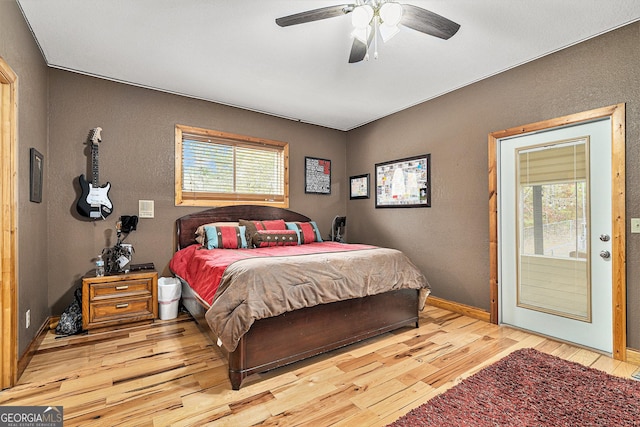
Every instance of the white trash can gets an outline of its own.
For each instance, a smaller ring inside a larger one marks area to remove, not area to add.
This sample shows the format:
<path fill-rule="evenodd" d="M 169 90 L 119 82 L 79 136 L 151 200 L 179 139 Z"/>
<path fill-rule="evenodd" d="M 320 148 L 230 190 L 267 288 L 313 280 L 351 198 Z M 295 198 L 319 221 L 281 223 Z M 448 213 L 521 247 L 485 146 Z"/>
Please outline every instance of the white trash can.
<path fill-rule="evenodd" d="M 176 318 L 178 312 L 179 302 L 181 295 L 181 285 L 179 279 L 171 277 L 162 277 L 158 279 L 158 294 L 159 314 L 160 320 L 167 320 Z"/>

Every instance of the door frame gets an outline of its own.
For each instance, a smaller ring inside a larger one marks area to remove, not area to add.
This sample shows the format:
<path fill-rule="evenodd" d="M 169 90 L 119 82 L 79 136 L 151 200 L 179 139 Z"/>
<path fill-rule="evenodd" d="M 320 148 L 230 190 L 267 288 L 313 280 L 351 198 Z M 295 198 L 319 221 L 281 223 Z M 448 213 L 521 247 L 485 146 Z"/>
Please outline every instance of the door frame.
<path fill-rule="evenodd" d="M 499 242 L 498 235 L 497 153 L 500 140 L 508 137 L 605 118 L 611 118 L 612 154 L 612 241 L 612 305 L 613 359 L 626 361 L 626 261 L 625 166 L 625 103 L 618 104 L 507 129 L 490 133 L 488 137 L 489 204 L 490 289 L 490 322 L 498 324 L 499 301 L 498 282 L 498 248 Z"/>
<path fill-rule="evenodd" d="M 17 126 L 17 76 L 0 56 L 0 211 L 0 228 L 1 232 L 0 243 L 0 329 L 2 336 L 0 340 L 0 390 L 14 386 L 17 380 L 17 237 L 16 217 L 17 213 L 17 154 L 16 130 Z"/>

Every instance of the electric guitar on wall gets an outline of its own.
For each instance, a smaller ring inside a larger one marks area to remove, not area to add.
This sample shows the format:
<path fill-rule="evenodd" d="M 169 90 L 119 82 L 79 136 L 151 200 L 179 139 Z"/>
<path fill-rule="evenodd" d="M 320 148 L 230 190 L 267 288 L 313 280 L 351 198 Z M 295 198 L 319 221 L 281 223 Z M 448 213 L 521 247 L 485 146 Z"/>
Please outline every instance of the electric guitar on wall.
<path fill-rule="evenodd" d="M 99 186 L 98 146 L 101 141 L 101 134 L 102 128 L 97 127 L 92 129 L 89 133 L 87 141 L 91 148 L 92 170 L 92 182 L 88 182 L 83 174 L 79 176 L 79 182 L 82 192 L 76 207 L 79 214 L 95 220 L 100 219 L 104 219 L 112 213 L 113 206 L 108 194 L 111 185 L 108 183 L 103 186 Z"/>

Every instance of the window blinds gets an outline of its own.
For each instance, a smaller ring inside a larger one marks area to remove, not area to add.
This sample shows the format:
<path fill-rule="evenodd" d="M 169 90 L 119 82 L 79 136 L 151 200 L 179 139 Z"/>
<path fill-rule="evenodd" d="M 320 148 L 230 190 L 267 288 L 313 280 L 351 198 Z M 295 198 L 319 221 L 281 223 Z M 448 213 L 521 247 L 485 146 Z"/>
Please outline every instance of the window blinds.
<path fill-rule="evenodd" d="M 242 199 L 255 200 L 284 200 L 285 185 L 284 180 L 284 147 L 280 146 L 210 137 L 183 133 L 182 142 L 182 188 L 183 192 L 200 193 L 203 197 L 216 195 L 243 196 Z"/>

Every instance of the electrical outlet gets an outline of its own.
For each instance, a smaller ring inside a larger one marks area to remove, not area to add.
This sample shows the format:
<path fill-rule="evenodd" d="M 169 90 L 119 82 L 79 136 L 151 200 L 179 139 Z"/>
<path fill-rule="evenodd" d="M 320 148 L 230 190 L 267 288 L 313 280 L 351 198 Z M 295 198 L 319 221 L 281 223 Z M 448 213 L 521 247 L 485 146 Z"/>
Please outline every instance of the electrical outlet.
<path fill-rule="evenodd" d="M 30 309 L 28 310 L 27 310 L 25 314 L 26 328 L 28 328 L 30 327 L 31 319 L 30 313 Z"/>
<path fill-rule="evenodd" d="M 640 233 L 640 218 L 631 218 L 631 233 Z"/>

